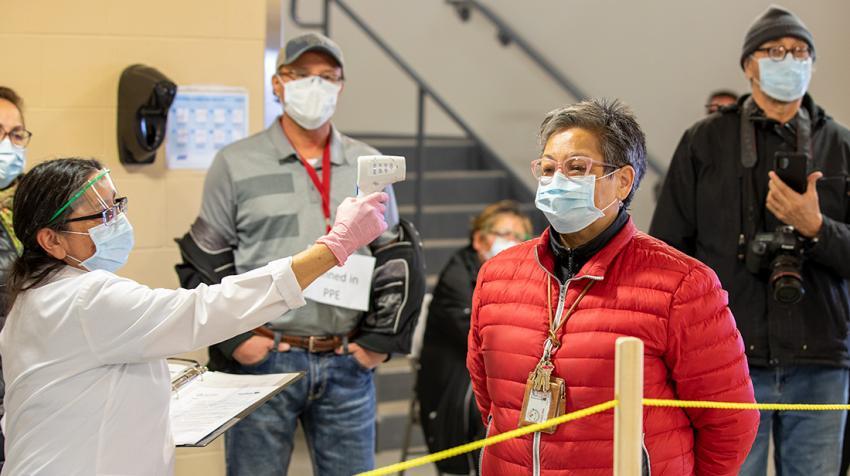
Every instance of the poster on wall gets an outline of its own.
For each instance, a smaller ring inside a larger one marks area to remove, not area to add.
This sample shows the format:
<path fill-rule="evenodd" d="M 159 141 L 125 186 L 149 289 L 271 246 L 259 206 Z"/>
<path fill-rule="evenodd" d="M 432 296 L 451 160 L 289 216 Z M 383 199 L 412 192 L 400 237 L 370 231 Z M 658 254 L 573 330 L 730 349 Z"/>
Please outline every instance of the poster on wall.
<path fill-rule="evenodd" d="M 221 86 L 188 85 L 178 87 L 176 96 L 168 114 L 166 140 L 166 161 L 168 169 L 188 169 L 205 170 L 209 168 L 216 153 L 223 147 L 248 135 L 248 92 L 245 88 Z"/>

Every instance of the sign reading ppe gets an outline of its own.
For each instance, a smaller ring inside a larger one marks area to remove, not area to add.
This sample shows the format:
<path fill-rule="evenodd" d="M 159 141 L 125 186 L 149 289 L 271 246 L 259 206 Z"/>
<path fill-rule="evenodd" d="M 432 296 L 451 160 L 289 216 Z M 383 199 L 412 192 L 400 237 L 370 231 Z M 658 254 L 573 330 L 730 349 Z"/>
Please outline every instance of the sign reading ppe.
<path fill-rule="evenodd" d="M 167 118 L 166 147 L 166 162 L 169 169 L 194 169 L 205 170 L 209 168 L 216 153 L 223 147 L 248 135 L 248 91 L 243 88 L 216 86 L 179 86 Z"/>
<path fill-rule="evenodd" d="M 372 277 L 376 260 L 371 256 L 359 255 L 355 254 L 349 257 L 344 266 L 337 266 L 318 278 L 309 286 L 303 292 L 304 297 L 324 304 L 361 311 L 368 311 Z"/>

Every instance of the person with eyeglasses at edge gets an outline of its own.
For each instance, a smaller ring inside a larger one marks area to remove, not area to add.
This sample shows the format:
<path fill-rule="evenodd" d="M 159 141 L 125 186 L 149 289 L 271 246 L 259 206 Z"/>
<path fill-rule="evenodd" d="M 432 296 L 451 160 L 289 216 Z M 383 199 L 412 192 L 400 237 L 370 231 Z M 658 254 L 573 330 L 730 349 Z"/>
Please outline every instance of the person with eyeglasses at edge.
<path fill-rule="evenodd" d="M 13 225 L 12 200 L 17 184 L 26 164 L 26 149 L 33 134 L 26 129 L 23 113 L 23 102 L 19 95 L 11 88 L 0 86 L 0 283 L 5 287 L 6 278 L 14 260 L 18 257 L 21 251 L 21 245 L 14 232 Z M 2 329 L 6 314 L 5 292 L 0 287 L 0 329 Z M 5 384 L 0 374 L 0 417 L 4 412 L 2 402 L 5 388 Z M 4 462 L 4 434 L 0 431 L 0 469 Z M 2 371 L 2 362 L 0 362 L 0 371 Z"/>
<path fill-rule="evenodd" d="M 440 273 L 428 311 L 416 384 L 416 392 L 419 403 L 422 426 L 429 452 L 434 453 L 484 437 L 484 428 L 472 395 L 470 377 L 465 365 L 471 312 L 472 296 L 480 266 L 503 251 L 530 238 L 532 229 L 530 220 L 514 201 L 504 200 L 489 205 L 472 220 L 468 244 L 454 253 Z M 435 462 L 437 469 L 446 474 L 477 474 L 477 457 L 475 452 Z"/>
<path fill-rule="evenodd" d="M 331 122 L 340 92 L 344 89 L 345 64 L 341 47 L 324 35 L 309 33 L 290 39 L 279 53 L 271 83 L 282 106 L 282 114 L 264 131 L 224 147 L 217 155 L 206 176 L 200 214 L 188 233 L 201 249 L 210 251 L 207 257 L 221 268 L 243 272 L 256 268 L 270 258 L 299 252 L 325 232 L 332 206 L 356 191 L 357 156 L 379 154 L 373 147 L 341 134 Z M 269 318 L 266 326 L 210 347 L 210 368 L 236 373 L 255 374 L 304 371 L 306 375 L 230 429 L 225 441 L 227 474 L 247 476 L 279 475 L 287 472 L 294 443 L 294 433 L 299 420 L 304 430 L 316 475 L 352 474 L 374 468 L 376 406 L 373 370 L 389 356 L 372 345 L 377 334 L 368 332 L 360 311 L 309 300 L 304 307 Z M 387 223 L 392 229 L 399 221 L 392 188 L 388 186 Z M 380 339 L 402 339 L 391 333 L 381 334 Z"/>
<path fill-rule="evenodd" d="M 750 402 L 754 401 L 742 342 L 727 304 L 727 297 L 714 273 L 706 265 L 637 230 L 627 210 L 647 167 L 645 137 L 631 110 L 618 101 L 594 99 L 552 110 L 540 125 L 541 158 L 532 161 L 532 174 L 538 182 L 535 203 L 551 224 L 539 237 L 509 248 L 481 265 L 473 298 L 467 361 L 477 405 L 491 436 L 614 399 L 615 344 L 618 337 L 635 336 L 644 342 L 644 395 L 648 398 Z M 644 408 L 643 474 L 657 476 L 736 475 L 757 430 L 758 412 L 705 409 Z M 592 476 L 613 473 L 614 424 L 613 410 L 530 435 L 483 448 L 480 469 L 481 475 Z"/>
<path fill-rule="evenodd" d="M 346 200 L 337 208 L 333 227 L 310 246 L 291 257 L 282 257 L 247 273 L 226 277 L 220 284 L 192 289 L 153 289 L 115 274 L 126 262 L 134 244 L 134 230 L 127 215 L 128 198 L 121 196 L 108 171 L 98 161 L 72 158 L 47 161 L 31 169 L 19 183 L 14 202 L 15 232 L 23 245 L 22 255 L 13 264 L 7 283 L 10 309 L 0 340 L 6 382 L 4 428 L 8 431 L 6 463 L 0 475 L 62 474 L 167 475 L 173 473 L 175 448 L 170 432 L 169 413 L 171 382 L 165 357 L 201 348 L 248 330 L 280 314 L 305 304 L 302 289 L 331 268 L 344 263 L 350 255 L 386 230 L 384 192 Z"/>
<path fill-rule="evenodd" d="M 711 114 L 718 111 L 723 107 L 736 104 L 738 97 L 737 93 L 730 90 L 716 90 L 710 93 L 705 106 L 706 110 L 706 114 Z"/>
<path fill-rule="evenodd" d="M 813 36 L 796 14 L 773 5 L 757 18 L 746 33 L 739 62 L 752 90 L 737 103 L 701 120 L 685 132 L 673 156 L 649 233 L 713 267 L 730 296 L 730 305 L 745 345 L 757 402 L 763 403 L 846 403 L 848 396 L 848 320 L 850 316 L 850 201 L 847 196 L 850 173 L 850 130 L 834 121 L 807 93 L 816 56 Z M 767 471 L 768 446 L 772 437 L 777 476 L 838 474 L 846 412 L 786 412 L 762 411 L 757 439 L 740 473 L 745 476 L 764 476 Z M 798 168 L 794 174 L 777 175 L 793 160 Z M 800 183 L 792 189 L 793 177 Z"/>

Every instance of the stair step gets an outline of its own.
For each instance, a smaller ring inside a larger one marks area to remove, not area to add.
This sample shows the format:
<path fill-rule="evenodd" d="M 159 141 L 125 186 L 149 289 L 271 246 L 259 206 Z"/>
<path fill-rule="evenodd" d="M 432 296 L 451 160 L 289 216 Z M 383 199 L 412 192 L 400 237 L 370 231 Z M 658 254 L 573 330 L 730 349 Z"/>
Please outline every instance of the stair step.
<path fill-rule="evenodd" d="M 450 138 L 426 137 L 423 150 L 425 170 L 460 170 L 477 169 L 481 167 L 480 150 L 475 143 L 465 138 Z M 352 136 L 363 141 L 376 148 L 383 154 L 405 156 L 407 160 L 407 171 L 416 171 L 416 145 L 414 137 L 398 137 L 361 134 Z"/>
<path fill-rule="evenodd" d="M 386 364 L 379 366 L 380 371 L 375 374 L 376 395 L 379 403 L 398 401 L 408 402 L 414 395 L 413 389 L 415 377 L 409 361 L 406 357 L 398 356 Z M 390 367 L 388 364 L 398 361 L 404 365 Z"/>
<path fill-rule="evenodd" d="M 506 180 L 507 174 L 502 171 L 441 171 L 437 172 L 426 172 L 423 178 L 424 195 L 423 200 L 423 205 L 449 205 L 467 203 L 489 203 L 505 198 L 507 194 Z M 397 200 L 399 204 L 413 204 L 416 174 L 408 174 L 407 180 L 394 185 Z"/>
<path fill-rule="evenodd" d="M 425 255 L 426 267 L 429 273 L 435 273 L 439 274 L 453 254 L 459 249 L 466 246 L 468 242 L 468 238 L 443 238 L 439 239 L 423 239 Z"/>
<path fill-rule="evenodd" d="M 376 451 L 383 451 L 401 448 L 404 439 L 405 431 L 409 418 L 409 402 L 405 401 L 400 401 L 396 402 L 379 403 L 377 409 L 377 438 Z M 424 436 L 422 432 L 421 428 L 418 424 L 413 426 L 411 434 L 411 447 L 420 447 L 425 446 Z"/>

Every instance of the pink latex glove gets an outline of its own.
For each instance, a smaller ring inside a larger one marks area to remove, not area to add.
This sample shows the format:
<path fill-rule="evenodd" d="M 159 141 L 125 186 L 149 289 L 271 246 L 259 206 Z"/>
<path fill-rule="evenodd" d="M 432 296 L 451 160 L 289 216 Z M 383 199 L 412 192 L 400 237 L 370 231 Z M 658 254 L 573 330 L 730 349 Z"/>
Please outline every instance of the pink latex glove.
<path fill-rule="evenodd" d="M 384 215 L 386 208 L 385 203 L 389 200 L 389 196 L 383 192 L 377 192 L 365 196 L 356 198 L 350 197 L 345 199 L 337 208 L 334 224 L 329 233 L 319 238 L 316 242 L 324 244 L 328 247 L 337 259 L 339 265 L 343 265 L 349 256 L 358 249 L 370 243 L 380 236 L 388 227 Z"/>

